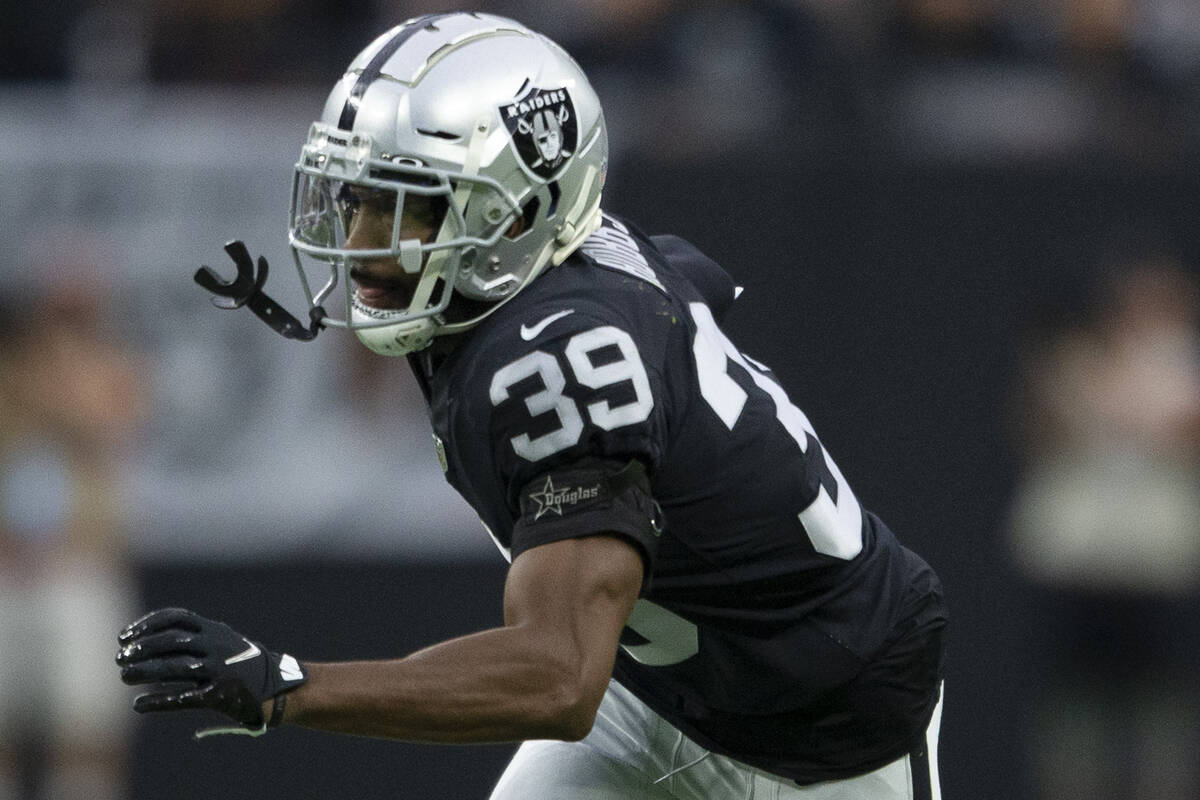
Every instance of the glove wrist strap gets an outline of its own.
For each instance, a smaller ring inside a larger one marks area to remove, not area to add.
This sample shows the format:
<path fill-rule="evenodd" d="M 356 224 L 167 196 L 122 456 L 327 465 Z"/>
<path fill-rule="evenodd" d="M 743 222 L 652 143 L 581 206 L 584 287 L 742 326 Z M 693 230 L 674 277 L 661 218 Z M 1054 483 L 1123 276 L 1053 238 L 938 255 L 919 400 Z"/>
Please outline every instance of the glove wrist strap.
<path fill-rule="evenodd" d="M 273 701 L 273 706 L 271 715 L 265 727 L 269 729 L 278 727 L 282 722 L 285 715 L 287 692 L 282 692 L 274 696 Z"/>

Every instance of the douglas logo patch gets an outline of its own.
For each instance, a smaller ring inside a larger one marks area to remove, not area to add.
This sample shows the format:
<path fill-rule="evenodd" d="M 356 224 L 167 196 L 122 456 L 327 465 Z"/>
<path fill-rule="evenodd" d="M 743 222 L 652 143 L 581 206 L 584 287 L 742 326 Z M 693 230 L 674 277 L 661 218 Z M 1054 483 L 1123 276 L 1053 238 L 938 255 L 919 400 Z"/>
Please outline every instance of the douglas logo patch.
<path fill-rule="evenodd" d="M 590 487 L 555 487 L 551 477 L 547 477 L 545 483 L 539 491 L 530 493 L 527 498 L 537 504 L 536 512 L 531 508 L 527 509 L 534 512 L 533 520 L 537 521 L 545 514 L 551 512 L 560 516 L 564 514 L 564 505 L 568 514 L 576 506 L 582 502 L 599 499 L 601 487 L 599 483 Z"/>
<path fill-rule="evenodd" d="M 578 147 L 578 129 L 574 106 L 567 88 L 544 90 L 532 86 L 522 97 L 500 107 L 500 112 L 520 157 L 529 169 L 544 180 L 550 180 Z"/>

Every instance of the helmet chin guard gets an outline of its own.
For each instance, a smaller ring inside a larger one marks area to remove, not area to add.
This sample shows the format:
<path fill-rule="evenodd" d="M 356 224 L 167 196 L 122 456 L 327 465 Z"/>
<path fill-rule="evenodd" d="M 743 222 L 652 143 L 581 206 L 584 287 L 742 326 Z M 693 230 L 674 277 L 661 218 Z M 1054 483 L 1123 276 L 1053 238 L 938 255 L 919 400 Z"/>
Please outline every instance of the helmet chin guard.
<path fill-rule="evenodd" d="M 380 325 L 371 323 L 380 321 L 376 310 L 356 301 L 352 308 L 352 321 L 356 323 L 353 329 L 359 341 L 375 353 L 387 356 L 398 356 L 422 350 L 430 344 L 437 329 L 432 319 L 428 317 Z"/>

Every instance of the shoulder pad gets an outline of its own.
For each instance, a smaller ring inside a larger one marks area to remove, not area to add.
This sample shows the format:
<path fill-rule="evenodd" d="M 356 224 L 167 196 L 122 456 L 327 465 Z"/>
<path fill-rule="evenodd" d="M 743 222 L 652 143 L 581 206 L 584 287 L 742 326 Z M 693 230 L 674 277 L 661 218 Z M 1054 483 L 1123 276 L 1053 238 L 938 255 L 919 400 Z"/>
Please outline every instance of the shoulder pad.
<path fill-rule="evenodd" d="M 675 235 L 656 235 L 650 237 L 650 241 L 665 259 L 698 290 L 718 322 L 732 305 L 739 292 L 732 277 L 721 267 L 689 242 Z"/>

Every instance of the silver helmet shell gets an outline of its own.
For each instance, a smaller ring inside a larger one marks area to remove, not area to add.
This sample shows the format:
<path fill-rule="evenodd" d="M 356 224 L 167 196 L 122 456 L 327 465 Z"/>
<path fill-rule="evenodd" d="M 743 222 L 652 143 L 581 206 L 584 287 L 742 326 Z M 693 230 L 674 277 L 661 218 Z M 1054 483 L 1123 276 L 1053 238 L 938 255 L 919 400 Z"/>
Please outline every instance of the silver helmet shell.
<path fill-rule="evenodd" d="M 558 44 L 512 20 L 487 14 L 457 13 L 422 16 L 389 30 L 357 55 L 328 97 L 321 119 L 313 125 L 296 166 L 289 240 L 310 306 L 320 306 L 341 282 L 346 305 L 343 314 L 329 313 L 323 324 L 351 328 L 368 347 L 382 354 L 399 355 L 423 348 L 434 336 L 468 329 L 525 286 L 549 265 L 560 263 L 600 225 L 599 205 L 607 167 L 607 134 L 599 99 L 576 62 Z M 349 186 L 396 193 L 395 226 L 390 246 L 370 251 L 346 249 L 346 221 L 339 217 L 337 193 Z M 355 258 L 394 257 L 407 273 L 421 275 L 407 308 L 379 310 L 362 303 L 348 275 Z M 429 241 L 402 238 L 399 221 L 406 196 L 438 196 L 447 210 Z M 321 286 L 309 279 L 307 259 L 327 263 L 328 275 Z M 448 313 L 456 296 L 475 301 L 469 313 Z M 514 236 L 512 223 L 524 220 Z"/>

